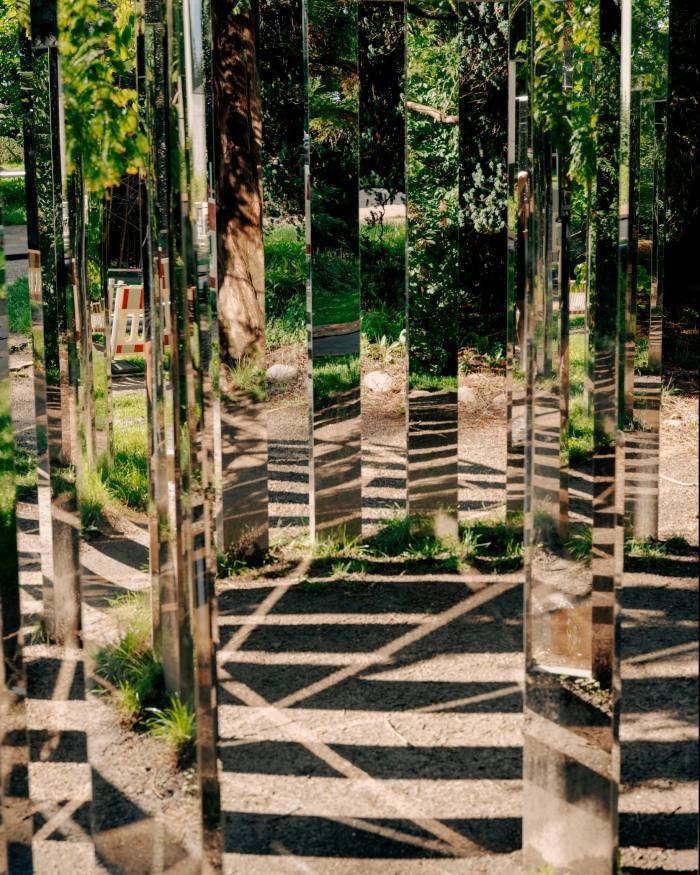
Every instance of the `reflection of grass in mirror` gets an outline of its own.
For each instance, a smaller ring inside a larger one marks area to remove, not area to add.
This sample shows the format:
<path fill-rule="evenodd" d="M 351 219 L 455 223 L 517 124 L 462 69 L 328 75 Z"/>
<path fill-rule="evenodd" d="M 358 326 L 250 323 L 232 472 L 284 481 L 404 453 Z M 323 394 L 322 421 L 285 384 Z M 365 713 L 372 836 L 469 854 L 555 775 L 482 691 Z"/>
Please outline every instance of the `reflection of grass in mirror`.
<path fill-rule="evenodd" d="M 321 357 L 314 359 L 313 368 L 313 381 L 314 403 L 318 405 L 331 400 L 339 394 L 359 388 L 360 376 L 360 361 L 357 355 L 334 356 Z"/>
<path fill-rule="evenodd" d="M 36 458 L 34 454 L 17 445 L 14 454 L 14 466 L 15 482 L 17 499 L 20 500 L 37 487 L 37 479 Z"/>
<path fill-rule="evenodd" d="M 498 520 L 488 521 L 478 521 L 460 524 L 460 556 L 463 561 L 478 568 L 496 573 L 505 573 L 516 570 L 522 566 L 524 554 L 522 525 L 518 519 L 506 522 Z"/>
<path fill-rule="evenodd" d="M 266 230 L 264 245 L 265 250 L 266 340 L 267 347 L 272 349 L 289 345 L 301 344 L 305 341 L 306 323 L 306 291 L 305 244 L 302 226 L 289 224 L 279 224 Z"/>
<path fill-rule="evenodd" d="M 110 494 L 124 505 L 135 510 L 145 511 L 148 503 L 148 462 L 146 412 L 144 393 L 115 393 L 113 400 L 113 454 L 112 465 L 101 468 L 101 475 Z"/>
<path fill-rule="evenodd" d="M 426 373 L 413 373 L 409 375 L 409 389 L 438 392 L 457 392 L 457 377 L 430 374 Z"/>
<path fill-rule="evenodd" d="M 81 529 L 84 534 L 101 530 L 106 521 L 105 516 L 106 509 L 114 501 L 99 471 L 84 469 L 81 474 L 79 482 L 79 503 L 81 522 Z"/>
<path fill-rule="evenodd" d="M 370 344 L 378 343 L 383 340 L 389 343 L 399 342 L 402 336 L 405 336 L 405 313 L 400 310 L 391 308 L 380 302 L 371 309 L 363 310 L 361 323 L 363 336 Z"/>
<path fill-rule="evenodd" d="M 392 341 L 385 335 L 381 336 L 379 340 L 375 342 L 368 341 L 364 333 L 362 336 L 362 343 L 361 347 L 362 355 L 385 366 L 392 364 L 399 359 L 403 359 L 406 355 L 405 332 L 401 332 L 399 340 Z"/>
<path fill-rule="evenodd" d="M 267 385 L 265 372 L 260 366 L 260 360 L 253 357 L 245 357 L 232 366 L 226 366 L 226 379 L 222 383 L 222 395 L 232 401 L 236 401 L 241 395 L 246 396 L 251 401 L 256 403 L 265 401 L 267 397 Z"/>
<path fill-rule="evenodd" d="M 313 257 L 313 304 L 315 325 L 325 325 L 354 322 L 359 319 L 359 288 L 358 259 L 339 255 L 331 252 L 318 252 Z"/>
<path fill-rule="evenodd" d="M 634 364 L 635 373 L 639 374 L 646 368 L 648 367 L 649 359 L 649 351 L 648 338 L 644 337 L 641 337 L 636 339 L 635 345 Z"/>
<path fill-rule="evenodd" d="M 18 278 L 7 287 L 7 302 L 10 333 L 26 336 L 31 335 L 31 323 L 29 289 L 27 276 Z"/>
<path fill-rule="evenodd" d="M 587 563 L 590 562 L 592 551 L 592 530 L 590 526 L 578 525 L 573 524 L 571 528 L 570 536 L 566 542 L 565 546 L 569 555 L 573 560 Z"/>
<path fill-rule="evenodd" d="M 592 418 L 582 402 L 576 402 L 570 407 L 567 431 L 563 436 L 561 451 L 562 462 L 572 465 L 578 465 L 583 464 L 591 460 L 594 450 L 594 432 Z"/>
<path fill-rule="evenodd" d="M 569 388 L 571 397 L 582 395 L 584 390 L 586 376 L 585 353 L 585 334 L 571 334 L 569 341 Z"/>

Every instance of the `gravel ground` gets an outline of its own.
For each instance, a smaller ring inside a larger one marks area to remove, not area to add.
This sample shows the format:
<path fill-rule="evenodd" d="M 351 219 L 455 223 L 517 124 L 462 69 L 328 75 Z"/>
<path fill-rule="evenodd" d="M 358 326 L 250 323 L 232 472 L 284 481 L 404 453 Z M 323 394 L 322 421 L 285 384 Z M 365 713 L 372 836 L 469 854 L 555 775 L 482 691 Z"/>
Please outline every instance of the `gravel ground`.
<path fill-rule="evenodd" d="M 520 872 L 521 764 L 522 654 L 522 590 L 520 576 L 416 574 L 392 572 L 331 581 L 299 574 L 275 579 L 237 579 L 221 586 L 220 722 L 227 873 L 472 873 Z M 35 644 L 27 649 L 29 684 L 28 718 L 33 740 L 30 788 L 36 806 L 35 847 L 40 873 L 88 872 L 94 858 L 89 836 L 95 833 L 100 872 L 190 872 L 197 843 L 197 808 L 190 775 L 177 774 L 160 744 L 122 729 L 111 706 L 85 689 L 80 659 Z M 629 564 L 623 590 L 622 790 L 620 800 L 623 871 L 630 874 L 696 872 L 697 814 L 697 550 L 649 565 Z M 697 548 L 697 398 L 672 395 L 663 401 L 661 441 L 661 537 L 682 533 Z M 378 404 L 363 420 L 363 470 L 367 499 L 363 513 L 368 527 L 405 500 L 405 449 L 401 398 L 394 405 Z M 86 577 L 102 594 L 88 605 L 85 622 L 93 639 L 114 634 L 104 613 L 104 591 L 144 588 L 147 535 L 143 520 L 136 519 L 81 548 Z M 307 412 L 298 395 L 269 418 L 273 519 L 297 523 L 307 515 Z M 460 434 L 462 502 L 481 501 L 490 509 L 501 500 L 505 462 L 496 391 L 481 400 Z M 40 608 L 39 548 L 35 509 L 29 503 L 20 508 L 23 595 L 27 619 Z M 33 413 L 30 380 L 21 366 L 12 381 L 19 440 L 29 446 Z M 91 792 L 95 799 L 92 826 L 84 813 Z"/>

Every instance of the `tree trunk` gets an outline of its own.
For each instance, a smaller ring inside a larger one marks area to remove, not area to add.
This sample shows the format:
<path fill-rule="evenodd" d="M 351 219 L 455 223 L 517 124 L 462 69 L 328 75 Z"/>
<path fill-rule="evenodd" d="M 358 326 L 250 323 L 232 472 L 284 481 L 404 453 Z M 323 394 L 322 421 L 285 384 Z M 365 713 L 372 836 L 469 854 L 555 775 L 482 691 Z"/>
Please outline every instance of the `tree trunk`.
<path fill-rule="evenodd" d="M 231 362 L 264 350 L 264 266 L 262 222 L 261 109 L 256 53 L 258 29 L 257 1 L 253 0 L 249 9 L 233 15 L 234 0 L 212 0 L 212 20 L 214 37 L 213 72 L 214 113 L 217 125 L 216 146 L 218 256 L 219 279 L 218 310 L 222 356 Z"/>

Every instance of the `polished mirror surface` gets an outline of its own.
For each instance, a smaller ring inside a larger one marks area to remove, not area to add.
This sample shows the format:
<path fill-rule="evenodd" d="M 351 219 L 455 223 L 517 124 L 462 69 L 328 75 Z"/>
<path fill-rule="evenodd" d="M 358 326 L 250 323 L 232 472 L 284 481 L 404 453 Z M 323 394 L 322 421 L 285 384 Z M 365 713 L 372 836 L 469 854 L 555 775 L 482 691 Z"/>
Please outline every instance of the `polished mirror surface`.
<path fill-rule="evenodd" d="M 304 6 L 305 37 L 307 138 L 306 203 L 307 283 L 307 311 L 311 382 L 310 397 L 311 458 L 310 463 L 310 526 L 313 538 L 337 537 L 349 541 L 361 533 L 360 444 L 360 305 L 358 189 L 359 155 L 358 6 L 358 0 L 309 0 Z"/>
<path fill-rule="evenodd" d="M 434 517 L 437 535 L 457 535 L 457 366 L 459 294 L 459 94 L 460 22 L 450 2 L 424 2 L 407 8 L 406 77 L 407 312 L 408 371 L 408 509 L 410 514 L 425 514 Z M 427 154 L 435 155 L 435 161 L 424 159 Z"/>
<path fill-rule="evenodd" d="M 669 4 L 662 1 L 655 9 L 655 26 L 651 27 L 640 4 L 633 4 L 631 45 L 632 85 L 631 123 L 629 136 L 630 168 L 628 188 L 630 235 L 628 251 L 626 326 L 627 343 L 624 376 L 624 421 L 626 454 L 625 491 L 625 524 L 630 537 L 641 540 L 659 538 L 659 438 L 663 381 L 662 353 L 666 180 Z"/>
<path fill-rule="evenodd" d="M 215 201 L 216 205 L 218 278 L 217 303 L 220 361 L 219 391 L 221 443 L 221 502 L 219 528 L 219 549 L 231 562 L 255 560 L 266 554 L 268 543 L 267 396 L 265 357 L 265 276 L 263 222 L 263 173 L 262 152 L 263 120 L 258 50 L 261 21 L 261 3 L 245 4 L 232 12 L 229 2 L 214 2 L 214 111 L 219 122 L 213 143 L 216 153 Z M 194 155 L 198 151 L 196 137 L 192 144 Z M 203 120 L 198 127 L 204 131 Z"/>
<path fill-rule="evenodd" d="M 610 873 L 617 853 L 617 797 L 619 777 L 618 716 L 619 711 L 618 596 L 622 567 L 622 459 L 618 429 L 618 326 L 626 272 L 627 206 L 620 197 L 620 183 L 628 178 L 624 135 L 629 121 L 629 70 L 630 6 L 601 3 L 590 17 L 562 4 L 531 6 L 530 86 L 532 166 L 526 179 L 530 204 L 527 215 L 525 327 L 528 434 L 526 465 L 525 711 L 523 852 L 526 868 L 549 866 L 556 872 Z M 511 4 L 511 45 L 518 53 L 518 29 L 523 9 Z M 584 54 L 593 45 L 599 59 L 594 73 Z M 578 288 L 585 283 L 582 308 Z"/>

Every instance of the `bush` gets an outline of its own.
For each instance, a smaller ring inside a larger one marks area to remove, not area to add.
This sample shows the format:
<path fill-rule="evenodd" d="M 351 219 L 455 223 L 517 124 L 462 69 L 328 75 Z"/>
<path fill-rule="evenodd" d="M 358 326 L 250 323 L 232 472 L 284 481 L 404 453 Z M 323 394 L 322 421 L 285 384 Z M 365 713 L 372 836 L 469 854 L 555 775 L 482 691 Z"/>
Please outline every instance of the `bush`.
<path fill-rule="evenodd" d="M 27 220 L 26 213 L 25 188 L 25 182 L 23 177 L 4 179 L 0 185 L 0 197 L 2 201 L 2 213 L 3 223 L 7 226 L 25 224 Z"/>

